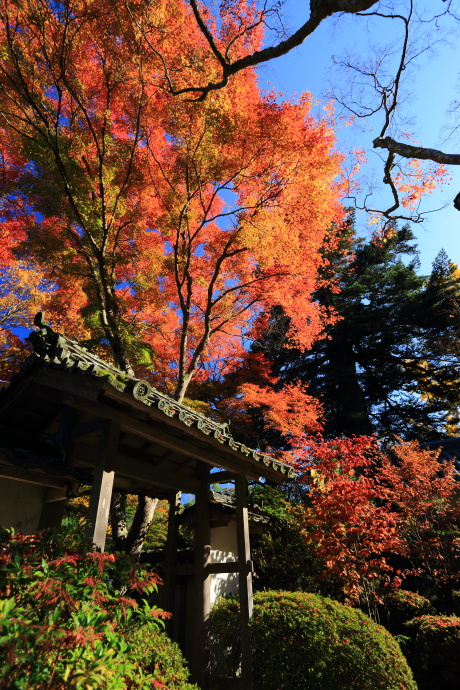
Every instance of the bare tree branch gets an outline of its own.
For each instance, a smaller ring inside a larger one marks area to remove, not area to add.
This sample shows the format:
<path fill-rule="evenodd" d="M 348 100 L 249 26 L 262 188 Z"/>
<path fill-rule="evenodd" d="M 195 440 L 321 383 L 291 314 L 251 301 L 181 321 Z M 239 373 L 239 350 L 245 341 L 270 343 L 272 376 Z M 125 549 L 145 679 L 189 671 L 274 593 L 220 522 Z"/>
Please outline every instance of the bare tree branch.
<path fill-rule="evenodd" d="M 173 95 L 192 94 L 196 96 L 190 100 L 203 101 L 210 92 L 224 88 L 232 76 L 246 68 L 255 66 L 286 54 L 296 47 L 302 44 L 317 28 L 322 21 L 331 15 L 339 13 L 350 14 L 357 14 L 367 10 L 377 4 L 379 0 L 310 0 L 310 15 L 308 19 L 299 29 L 286 39 L 279 41 L 276 45 L 267 47 L 249 54 L 232 62 L 229 58 L 229 52 L 230 44 L 222 53 L 212 32 L 207 25 L 199 9 L 197 0 L 189 0 L 196 21 L 211 50 L 221 67 L 221 77 L 219 81 L 189 86 L 179 89 L 174 88 L 170 74 L 164 59 L 153 46 L 146 31 L 136 22 L 136 26 L 141 32 L 144 39 L 152 50 L 162 61 L 169 92 Z M 258 20 L 241 32 L 242 36 L 265 21 L 266 16 L 270 11 L 264 8 L 259 15 Z M 132 16 L 127 0 L 126 5 Z"/>
<path fill-rule="evenodd" d="M 460 165 L 460 154 L 446 153 L 435 149 L 412 145 L 396 141 L 389 136 L 385 137 L 377 137 L 373 142 L 374 148 L 383 148 L 395 154 L 408 158 L 415 158 L 421 160 L 431 160 L 439 164 L 452 165 Z"/>

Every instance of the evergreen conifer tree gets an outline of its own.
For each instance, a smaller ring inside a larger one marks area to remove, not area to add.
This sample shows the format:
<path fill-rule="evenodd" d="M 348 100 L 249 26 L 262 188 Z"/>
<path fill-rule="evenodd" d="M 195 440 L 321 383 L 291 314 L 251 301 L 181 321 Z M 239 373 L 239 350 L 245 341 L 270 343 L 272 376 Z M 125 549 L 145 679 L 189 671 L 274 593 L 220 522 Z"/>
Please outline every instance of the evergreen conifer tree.
<path fill-rule="evenodd" d="M 340 319 L 326 328 L 326 337 L 316 343 L 309 352 L 302 354 L 282 340 L 288 323 L 281 311 L 273 311 L 270 329 L 261 345 L 272 362 L 273 373 L 280 377 L 280 387 L 298 379 L 308 384 L 310 394 L 318 396 L 324 407 L 326 437 L 375 434 L 390 440 L 394 435 L 407 439 L 429 440 L 458 435 L 460 393 L 459 389 L 460 273 L 443 250 L 437 255 L 430 277 L 418 276 L 419 261 L 414 237 L 409 227 L 395 228 L 392 235 L 382 242 L 353 239 L 353 218 L 343 235 L 343 243 L 349 243 L 351 251 L 346 255 L 335 250 L 328 253 L 324 273 L 334 272 L 339 292 L 328 287 L 319 289 L 314 296 L 324 308 L 335 309 Z"/>

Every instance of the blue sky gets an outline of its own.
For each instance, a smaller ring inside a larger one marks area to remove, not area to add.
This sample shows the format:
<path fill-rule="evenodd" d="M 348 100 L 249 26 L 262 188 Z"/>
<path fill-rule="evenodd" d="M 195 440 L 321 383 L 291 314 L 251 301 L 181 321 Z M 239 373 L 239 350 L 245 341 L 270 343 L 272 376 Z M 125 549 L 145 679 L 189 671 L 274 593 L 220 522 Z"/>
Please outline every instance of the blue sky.
<path fill-rule="evenodd" d="M 345 50 L 358 52 L 362 55 L 368 53 L 370 44 L 382 43 L 388 45 L 399 36 L 398 23 L 390 20 L 343 17 L 338 20 L 333 18 L 326 20 L 304 44 L 287 55 L 259 67 L 260 87 L 265 88 L 275 87 L 289 98 L 309 90 L 316 100 L 330 97 L 329 83 L 334 56 L 338 57 Z M 457 27 L 452 23 L 453 33 L 435 47 L 435 51 L 424 54 L 418 61 L 418 69 L 407 74 L 405 94 L 408 98 L 401 113 L 412 119 L 405 127 L 421 145 L 460 154 L 460 142 L 454 136 L 446 140 L 449 121 L 447 110 L 458 93 L 459 53 L 460 36 L 454 32 Z M 423 210 L 437 209 L 447 203 L 447 208 L 427 214 L 427 220 L 421 225 L 413 225 L 420 251 L 421 272 L 429 273 L 432 261 L 442 246 L 454 262 L 460 264 L 460 212 L 453 208 L 452 200 L 460 190 L 460 167 L 449 167 L 449 176 L 453 180 L 444 189 L 427 196 L 423 203 Z M 381 188 L 382 167 L 371 144 L 382 126 L 382 115 L 376 115 L 364 125 L 361 120 L 359 128 L 343 128 L 338 132 L 340 148 L 345 151 L 352 146 L 363 147 L 368 154 L 369 161 L 368 172 L 374 175 Z M 306 20 L 308 9 L 304 0 L 287 0 L 283 10 L 287 28 L 295 30 Z M 390 200 L 385 190 L 377 192 L 373 200 L 380 207 Z M 358 228 L 361 235 L 368 233 L 365 214 L 358 214 Z M 430 4 L 442 7 L 440 0 L 431 0 Z M 432 36 L 434 40 L 442 39 L 438 32 Z M 419 8 L 425 0 L 418 0 Z"/>

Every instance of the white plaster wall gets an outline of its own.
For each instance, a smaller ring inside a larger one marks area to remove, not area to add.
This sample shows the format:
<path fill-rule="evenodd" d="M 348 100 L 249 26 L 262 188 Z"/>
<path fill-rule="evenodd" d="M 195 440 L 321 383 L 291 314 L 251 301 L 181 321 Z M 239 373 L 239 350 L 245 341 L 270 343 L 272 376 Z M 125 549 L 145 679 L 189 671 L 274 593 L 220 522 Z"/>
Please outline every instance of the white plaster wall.
<path fill-rule="evenodd" d="M 237 547 L 236 526 L 236 522 L 230 522 L 227 526 L 211 528 L 211 546 L 210 559 L 211 563 L 237 562 Z M 220 597 L 238 593 L 239 589 L 238 582 L 238 573 L 211 574 L 210 591 L 211 606 L 219 596 Z"/>
<path fill-rule="evenodd" d="M 31 534 L 37 531 L 43 506 L 43 501 L 46 487 L 0 477 L 0 525 L 3 527 L 13 527 L 17 530 L 26 534 Z"/>

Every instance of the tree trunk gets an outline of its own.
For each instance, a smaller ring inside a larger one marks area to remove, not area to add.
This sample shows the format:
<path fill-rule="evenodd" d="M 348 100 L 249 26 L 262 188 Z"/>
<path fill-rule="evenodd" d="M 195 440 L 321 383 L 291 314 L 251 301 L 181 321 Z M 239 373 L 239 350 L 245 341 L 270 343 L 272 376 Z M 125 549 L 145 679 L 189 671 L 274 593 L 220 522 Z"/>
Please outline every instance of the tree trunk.
<path fill-rule="evenodd" d="M 132 555 L 137 556 L 141 553 L 144 542 L 154 516 L 155 510 L 158 503 L 158 499 L 145 496 L 138 496 L 138 506 L 130 529 L 124 543 L 124 550 Z"/>
<path fill-rule="evenodd" d="M 124 547 L 124 543 L 128 534 L 125 516 L 126 503 L 127 495 L 119 492 L 113 491 L 110 509 L 110 522 L 114 547 L 116 551 L 122 551 Z"/>
<path fill-rule="evenodd" d="M 333 369 L 336 374 L 334 393 L 334 402 L 336 426 L 346 436 L 372 435 L 374 433 L 365 397 L 359 383 L 356 366 L 356 360 L 351 343 L 341 340 L 336 343 L 331 339 L 328 349 L 328 356 L 333 365 Z"/>

